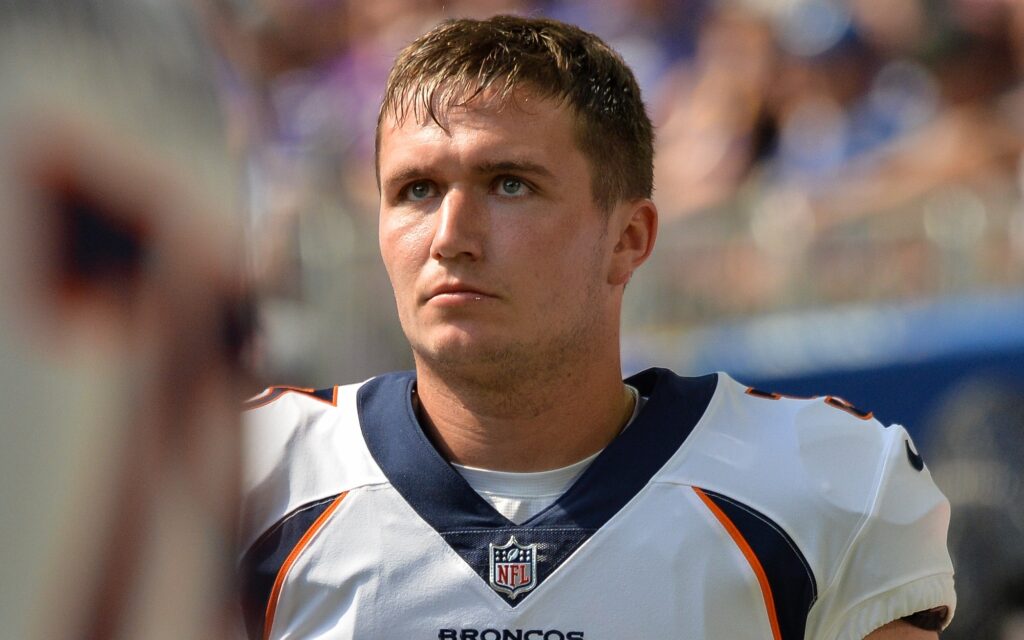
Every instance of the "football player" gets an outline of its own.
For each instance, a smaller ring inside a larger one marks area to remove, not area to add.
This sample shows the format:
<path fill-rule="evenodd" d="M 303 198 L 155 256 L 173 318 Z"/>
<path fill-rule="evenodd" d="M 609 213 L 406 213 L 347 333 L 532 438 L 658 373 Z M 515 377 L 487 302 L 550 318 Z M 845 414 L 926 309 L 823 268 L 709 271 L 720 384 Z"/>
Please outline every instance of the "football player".
<path fill-rule="evenodd" d="M 796 399 L 751 389 L 721 373 L 686 379 L 661 368 L 620 379 L 620 313 L 625 286 L 653 249 L 658 219 L 652 193 L 652 129 L 632 72 L 600 39 L 575 27 L 546 19 L 500 17 L 444 22 L 401 52 L 388 79 L 377 130 L 381 253 L 393 287 L 400 320 L 415 357 L 415 370 L 328 389 L 271 388 L 253 400 L 247 419 L 242 581 L 248 630 L 252 638 L 344 638 L 470 640 L 725 639 L 929 639 L 949 622 L 955 607 L 952 570 L 945 543 L 949 507 L 902 426 L 886 427 L 838 398 Z"/>

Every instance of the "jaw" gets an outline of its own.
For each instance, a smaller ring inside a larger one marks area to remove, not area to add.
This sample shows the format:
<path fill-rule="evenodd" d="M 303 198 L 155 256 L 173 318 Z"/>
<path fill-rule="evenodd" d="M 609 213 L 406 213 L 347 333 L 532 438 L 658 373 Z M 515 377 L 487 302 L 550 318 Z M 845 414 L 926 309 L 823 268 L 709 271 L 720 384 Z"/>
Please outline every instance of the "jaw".
<path fill-rule="evenodd" d="M 527 346 L 512 339 L 509 331 L 502 331 L 497 327 L 489 327 L 479 321 L 463 321 L 448 322 L 441 326 L 435 326 L 419 335 L 407 335 L 417 362 L 445 376 L 489 378 L 488 371 L 492 369 L 501 370 L 514 366 L 515 361 L 522 359 L 522 354 L 530 352 Z"/>

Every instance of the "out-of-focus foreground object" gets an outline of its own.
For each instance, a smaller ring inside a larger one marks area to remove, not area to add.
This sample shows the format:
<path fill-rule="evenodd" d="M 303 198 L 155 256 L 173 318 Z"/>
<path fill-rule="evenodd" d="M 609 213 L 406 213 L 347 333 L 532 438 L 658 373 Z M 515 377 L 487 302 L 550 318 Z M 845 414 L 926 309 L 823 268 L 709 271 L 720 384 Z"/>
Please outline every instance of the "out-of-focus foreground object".
<path fill-rule="evenodd" d="M 2 408 L 0 562 L 4 572 L 0 603 L 5 638 L 224 638 L 230 634 L 232 542 L 237 489 L 236 403 L 243 394 L 241 356 L 249 332 L 230 199 L 234 176 L 224 150 L 216 99 L 204 72 L 208 65 L 186 8 L 173 2 L 0 2 L 0 268 L 0 404 Z"/>

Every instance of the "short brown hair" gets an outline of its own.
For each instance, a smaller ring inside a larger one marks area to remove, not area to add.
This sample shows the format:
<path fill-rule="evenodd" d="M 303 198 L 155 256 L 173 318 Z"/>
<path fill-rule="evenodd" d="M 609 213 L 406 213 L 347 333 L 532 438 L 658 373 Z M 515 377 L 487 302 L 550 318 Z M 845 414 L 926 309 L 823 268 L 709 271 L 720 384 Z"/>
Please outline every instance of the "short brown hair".
<path fill-rule="evenodd" d="M 607 210 L 622 200 L 650 197 L 653 189 L 653 128 L 645 110 L 635 76 L 619 55 L 599 38 L 579 28 L 550 19 L 498 16 L 483 20 L 458 19 L 445 21 L 413 42 L 400 53 L 389 75 L 377 125 L 377 151 L 379 155 L 381 124 L 387 116 L 400 123 L 410 114 L 425 123 L 428 117 L 444 128 L 445 110 L 466 105 L 486 91 L 503 105 L 512 102 L 516 90 L 525 89 L 568 104 L 576 116 L 576 140 L 590 164 L 593 199 Z"/>

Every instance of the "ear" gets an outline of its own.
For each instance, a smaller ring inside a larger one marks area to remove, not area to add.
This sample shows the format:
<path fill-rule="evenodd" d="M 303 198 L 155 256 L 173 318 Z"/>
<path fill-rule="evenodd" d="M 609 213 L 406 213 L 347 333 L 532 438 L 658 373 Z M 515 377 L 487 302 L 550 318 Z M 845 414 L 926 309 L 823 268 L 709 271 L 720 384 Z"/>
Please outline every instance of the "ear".
<path fill-rule="evenodd" d="M 610 232 L 616 235 L 616 243 L 612 252 L 607 284 L 615 286 L 624 285 L 630 280 L 634 271 L 647 260 L 653 250 L 657 234 L 658 214 L 655 204 L 648 198 L 619 203 L 610 216 Z"/>

